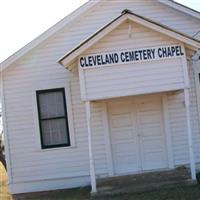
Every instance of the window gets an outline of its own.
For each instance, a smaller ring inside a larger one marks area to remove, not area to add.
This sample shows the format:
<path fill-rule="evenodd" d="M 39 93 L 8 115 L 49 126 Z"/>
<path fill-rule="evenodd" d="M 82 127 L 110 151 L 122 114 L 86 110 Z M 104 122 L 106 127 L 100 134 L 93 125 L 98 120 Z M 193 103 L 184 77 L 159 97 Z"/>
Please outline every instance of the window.
<path fill-rule="evenodd" d="M 66 104 L 65 93 L 65 89 L 63 88 L 59 88 L 61 89 L 41 90 L 36 92 L 37 98 L 38 112 L 40 131 L 41 140 L 41 144 L 43 149 L 70 146 L 69 130 Z"/>
<path fill-rule="evenodd" d="M 199 74 L 199 85 L 200 83 L 200 72 Z"/>

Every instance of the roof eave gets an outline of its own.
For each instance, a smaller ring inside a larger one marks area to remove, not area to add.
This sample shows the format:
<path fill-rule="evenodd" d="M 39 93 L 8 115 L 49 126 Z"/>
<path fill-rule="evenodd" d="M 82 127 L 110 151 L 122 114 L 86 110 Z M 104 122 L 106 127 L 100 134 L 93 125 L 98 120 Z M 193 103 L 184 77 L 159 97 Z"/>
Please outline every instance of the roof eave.
<path fill-rule="evenodd" d="M 193 9 L 179 3 L 175 1 L 171 0 L 158 0 L 158 2 L 159 2 L 170 7 L 182 12 L 198 19 L 200 19 L 200 12 L 197 11 Z"/>
<path fill-rule="evenodd" d="M 36 47 L 47 39 L 52 36 L 57 32 L 67 25 L 73 22 L 77 17 L 81 15 L 101 1 L 102 0 L 96 0 L 94 1 L 90 0 L 83 5 L 70 14 L 54 25 L 49 29 L 36 38 L 26 45 L 9 57 L 1 63 L 1 67 L 0 71 L 2 71 L 12 64 L 18 60 L 23 56 Z"/>

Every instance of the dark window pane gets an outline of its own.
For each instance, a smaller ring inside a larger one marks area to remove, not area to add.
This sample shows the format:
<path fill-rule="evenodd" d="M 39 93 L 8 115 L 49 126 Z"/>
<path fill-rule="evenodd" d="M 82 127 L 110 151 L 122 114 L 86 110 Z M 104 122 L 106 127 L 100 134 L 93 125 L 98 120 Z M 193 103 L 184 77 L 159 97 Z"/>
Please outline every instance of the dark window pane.
<path fill-rule="evenodd" d="M 41 122 L 42 133 L 43 141 L 43 145 L 47 146 L 54 145 L 67 144 L 69 143 L 68 138 L 66 132 L 67 132 L 66 121 L 65 119 L 55 119 L 53 120 L 45 120 Z"/>
<path fill-rule="evenodd" d="M 59 91 L 58 92 L 54 92 L 42 93 L 39 95 L 40 111 L 41 119 L 47 118 L 60 117 L 64 116 L 65 115 L 64 104 L 63 93 Z"/>

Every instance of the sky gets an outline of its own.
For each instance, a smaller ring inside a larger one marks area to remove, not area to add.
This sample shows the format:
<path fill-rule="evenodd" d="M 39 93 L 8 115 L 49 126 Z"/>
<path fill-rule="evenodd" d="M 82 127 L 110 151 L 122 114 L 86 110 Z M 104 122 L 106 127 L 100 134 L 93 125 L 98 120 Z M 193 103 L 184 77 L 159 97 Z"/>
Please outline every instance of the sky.
<path fill-rule="evenodd" d="M 87 2 L 87 0 L 0 0 L 1 9 L 0 12 L 0 63 L 18 50 L 38 36 L 77 8 Z M 181 3 L 199 11 L 200 11 L 200 0 L 177 0 L 177 2 Z"/>

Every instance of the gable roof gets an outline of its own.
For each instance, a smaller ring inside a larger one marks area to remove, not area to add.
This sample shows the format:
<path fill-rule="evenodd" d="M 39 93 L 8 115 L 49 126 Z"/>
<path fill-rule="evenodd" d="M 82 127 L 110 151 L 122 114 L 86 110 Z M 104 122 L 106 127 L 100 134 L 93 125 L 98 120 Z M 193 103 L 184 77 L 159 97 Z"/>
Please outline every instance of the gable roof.
<path fill-rule="evenodd" d="M 173 0 L 157 0 L 161 3 L 177 10 L 189 15 L 198 19 L 200 19 L 200 12 L 197 11 L 193 9 L 179 3 Z"/>
<path fill-rule="evenodd" d="M 56 24 L 49 29 L 45 32 L 29 43 L 12 55 L 0 64 L 1 66 L 0 71 L 2 71 L 25 55 L 34 48 L 36 47 L 43 42 L 60 30 L 66 26 L 70 24 L 81 15 L 86 12 L 90 9 L 95 6 L 100 2 L 103 0 L 89 0 L 89 1 L 66 17 Z M 156 0 L 159 2 L 163 4 L 167 5 L 176 9 L 180 11 L 190 15 L 199 19 L 200 19 L 200 14 L 199 12 L 184 6 L 175 2 L 171 0 Z"/>
<path fill-rule="evenodd" d="M 116 28 L 118 26 L 127 20 L 130 20 L 135 22 L 141 25 L 168 36 L 180 41 L 186 44 L 187 47 L 193 50 L 197 51 L 200 47 L 200 41 L 190 36 L 184 34 L 168 27 L 164 25 L 153 21 L 142 16 L 136 14 L 128 10 L 124 10 L 121 15 L 116 18 L 105 26 L 92 35 L 73 49 L 67 53 L 64 57 L 60 58 L 58 62 L 63 65 L 66 66 L 70 64 L 82 53 L 98 42 L 101 39 Z"/>

